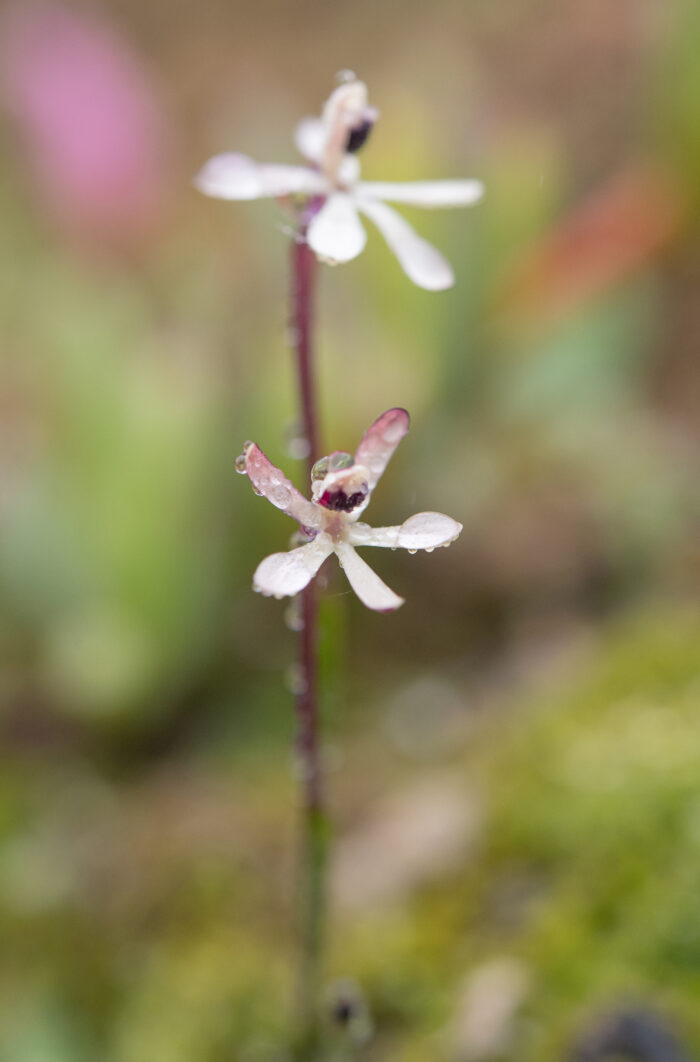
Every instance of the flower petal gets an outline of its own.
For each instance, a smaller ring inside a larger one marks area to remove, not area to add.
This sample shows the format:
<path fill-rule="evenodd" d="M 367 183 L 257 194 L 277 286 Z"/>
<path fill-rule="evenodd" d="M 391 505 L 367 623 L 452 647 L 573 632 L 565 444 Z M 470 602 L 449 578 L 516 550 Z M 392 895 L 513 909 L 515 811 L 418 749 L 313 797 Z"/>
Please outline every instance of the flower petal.
<path fill-rule="evenodd" d="M 446 515 L 430 511 L 417 514 L 407 519 L 400 527 L 397 545 L 407 549 L 433 549 L 439 546 L 447 546 L 458 537 L 462 530 L 462 524 Z"/>
<path fill-rule="evenodd" d="M 267 498 L 272 504 L 298 521 L 303 525 L 317 529 L 321 526 L 323 515 L 315 504 L 303 496 L 283 474 L 280 470 L 273 465 L 256 444 L 250 444 L 245 452 L 245 470 L 256 490 Z"/>
<path fill-rule="evenodd" d="M 321 534 L 311 542 L 288 552 L 276 553 L 265 558 L 259 565 L 254 574 L 253 581 L 253 588 L 264 595 L 279 597 L 294 595 L 306 587 L 317 572 L 326 558 L 333 552 L 333 543 L 329 535 Z"/>
<path fill-rule="evenodd" d="M 294 138 L 295 145 L 300 154 L 311 161 L 320 163 L 326 138 L 326 131 L 323 121 L 318 117 L 307 117 L 299 121 L 295 129 Z"/>
<path fill-rule="evenodd" d="M 410 418 L 407 410 L 397 407 L 389 410 L 380 416 L 366 431 L 358 447 L 354 458 L 355 464 L 364 466 L 369 471 L 368 484 L 370 494 L 376 485 L 398 445 L 409 430 Z"/>
<path fill-rule="evenodd" d="M 484 187 L 481 181 L 473 179 L 458 180 L 422 181 L 397 183 L 391 182 L 363 182 L 358 185 L 357 192 L 360 196 L 392 201 L 421 207 L 436 208 L 466 206 L 476 203 L 483 197 Z"/>
<path fill-rule="evenodd" d="M 394 593 L 359 556 L 351 545 L 346 542 L 336 543 L 335 550 L 346 575 L 354 591 L 363 603 L 368 607 L 375 610 L 385 612 L 394 610 L 404 603 L 404 599 Z"/>
<path fill-rule="evenodd" d="M 292 194 L 322 194 L 327 188 L 327 183 L 322 176 L 304 167 L 272 164 L 259 164 L 247 156 L 236 153 L 226 153 L 214 157 L 209 160 L 195 178 L 194 183 L 198 189 L 209 196 L 231 200 L 250 200 L 265 197 L 276 197 Z"/>
<path fill-rule="evenodd" d="M 348 541 L 354 546 L 369 546 L 394 548 L 401 547 L 412 551 L 422 549 L 431 551 L 438 546 L 447 546 L 458 537 L 462 529 L 462 525 L 446 515 L 432 512 L 424 512 L 413 516 L 405 521 L 403 525 L 374 528 L 364 523 L 355 523 L 348 528 Z"/>
<path fill-rule="evenodd" d="M 454 275 L 449 264 L 433 246 L 418 236 L 409 224 L 391 208 L 382 202 L 357 196 L 358 208 L 373 221 L 384 237 L 410 279 L 420 287 L 430 290 L 442 290 L 453 285 Z"/>
<path fill-rule="evenodd" d="M 308 242 L 317 255 L 334 262 L 345 262 L 354 258 L 363 250 L 366 240 L 366 233 L 361 223 L 354 203 L 347 194 L 337 193 L 330 196 L 326 202 L 310 223 L 307 236 Z"/>

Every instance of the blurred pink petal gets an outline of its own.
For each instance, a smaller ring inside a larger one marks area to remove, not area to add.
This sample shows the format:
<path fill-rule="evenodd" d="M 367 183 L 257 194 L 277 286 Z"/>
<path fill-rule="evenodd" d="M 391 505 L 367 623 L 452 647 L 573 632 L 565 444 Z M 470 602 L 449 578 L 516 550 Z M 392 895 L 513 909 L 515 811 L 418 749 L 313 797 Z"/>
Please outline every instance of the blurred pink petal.
<path fill-rule="evenodd" d="M 583 201 L 578 203 L 516 261 L 504 278 L 499 295 L 499 305 L 515 315 L 518 320 L 547 315 L 556 318 L 575 311 L 589 300 L 608 290 L 645 266 L 669 244 L 678 233 L 684 212 L 683 198 L 670 173 L 643 161 L 638 161 L 608 178 Z"/>
<path fill-rule="evenodd" d="M 87 13 L 52 3 L 17 3 L 6 10 L 0 22 L 0 100 L 17 122 L 40 190 L 52 210 L 66 223 L 119 237 L 134 234 L 157 219 L 169 186 L 169 132 L 148 71 L 110 25 Z"/>

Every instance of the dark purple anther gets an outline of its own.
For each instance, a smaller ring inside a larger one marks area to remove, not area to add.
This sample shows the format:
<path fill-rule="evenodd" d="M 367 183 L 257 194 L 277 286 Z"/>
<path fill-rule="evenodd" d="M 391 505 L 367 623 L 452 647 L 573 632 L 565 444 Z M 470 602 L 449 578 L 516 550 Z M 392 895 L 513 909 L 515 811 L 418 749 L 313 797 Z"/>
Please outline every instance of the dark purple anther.
<path fill-rule="evenodd" d="M 355 508 L 363 502 L 367 494 L 366 486 L 364 489 L 348 495 L 342 488 L 333 489 L 325 491 L 319 500 L 319 504 L 332 511 L 340 511 L 348 513 L 352 512 Z"/>
<path fill-rule="evenodd" d="M 350 130 L 346 143 L 346 153 L 355 153 L 363 147 L 369 136 L 372 130 L 374 122 L 369 119 L 365 119 L 359 124 Z"/>

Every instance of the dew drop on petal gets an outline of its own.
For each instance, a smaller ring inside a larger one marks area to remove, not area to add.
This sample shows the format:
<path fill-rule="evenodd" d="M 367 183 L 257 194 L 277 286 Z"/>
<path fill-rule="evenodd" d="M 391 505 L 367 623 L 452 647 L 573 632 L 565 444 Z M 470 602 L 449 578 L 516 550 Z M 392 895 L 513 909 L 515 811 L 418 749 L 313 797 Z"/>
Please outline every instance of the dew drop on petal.
<path fill-rule="evenodd" d="M 342 69 L 336 73 L 335 78 L 336 83 L 340 85 L 358 80 L 355 72 L 350 69 Z"/>
<path fill-rule="evenodd" d="M 264 491 L 263 491 L 254 485 L 253 486 L 252 488 L 254 493 L 256 496 L 262 496 L 264 495 Z"/>
<path fill-rule="evenodd" d="M 245 453 L 240 453 L 236 458 L 234 463 L 236 472 L 243 475 L 247 474 L 246 465 L 246 457 Z"/>
<path fill-rule="evenodd" d="M 351 455 L 346 452 L 336 451 L 331 454 L 328 459 L 328 472 L 335 472 L 351 468 L 354 462 Z"/>
<path fill-rule="evenodd" d="M 433 552 L 435 547 L 426 547 L 425 550 L 426 553 L 431 553 Z"/>
<path fill-rule="evenodd" d="M 281 509 L 287 509 L 291 501 L 291 493 L 288 487 L 281 483 L 273 485 L 268 492 L 268 498 L 274 505 Z"/>
<path fill-rule="evenodd" d="M 316 461 L 312 468 L 311 474 L 312 482 L 317 482 L 323 479 L 327 475 L 329 467 L 329 458 L 325 456 Z"/>
<path fill-rule="evenodd" d="M 409 554 L 414 555 L 417 553 L 417 549 L 409 549 L 408 552 Z"/>

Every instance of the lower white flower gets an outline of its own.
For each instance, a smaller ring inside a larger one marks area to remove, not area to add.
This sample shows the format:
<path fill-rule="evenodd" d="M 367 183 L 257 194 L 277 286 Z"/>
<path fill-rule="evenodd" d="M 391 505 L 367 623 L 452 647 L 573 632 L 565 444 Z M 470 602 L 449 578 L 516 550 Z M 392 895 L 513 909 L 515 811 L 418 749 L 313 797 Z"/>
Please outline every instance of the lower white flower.
<path fill-rule="evenodd" d="M 256 591 L 279 598 L 296 594 L 308 584 L 331 553 L 336 554 L 355 593 L 371 609 L 389 612 L 404 603 L 376 574 L 357 553 L 355 547 L 370 546 L 430 551 L 439 546 L 448 546 L 461 533 L 462 525 L 448 516 L 433 512 L 423 512 L 410 517 L 402 525 L 374 528 L 357 520 L 369 503 L 372 492 L 400 441 L 408 431 L 410 417 L 404 409 L 394 408 L 381 415 L 366 432 L 354 456 L 337 451 L 315 463 L 312 474 L 312 499 L 305 498 L 268 459 L 254 443 L 247 443 L 236 463 L 237 470 L 248 475 L 256 493 L 263 495 L 274 505 L 298 521 L 301 526 L 299 534 L 304 544 L 287 552 L 273 554 L 265 558 L 254 573 L 253 586 Z"/>
<path fill-rule="evenodd" d="M 419 286 L 433 291 L 448 288 L 454 283 L 454 271 L 438 250 L 417 235 L 410 225 L 384 201 L 429 208 L 468 206 L 482 198 L 484 187 L 479 180 L 467 179 L 394 183 L 361 181 L 357 152 L 366 141 L 379 114 L 368 105 L 366 85 L 353 79 L 339 86 L 327 100 L 320 118 L 306 118 L 297 125 L 295 140 L 300 153 L 310 162 L 311 167 L 259 164 L 243 154 L 233 153 L 218 155 L 208 161 L 195 179 L 196 186 L 207 195 L 234 201 L 305 194 L 315 205 L 307 230 L 308 243 L 320 258 L 333 263 L 350 261 L 363 250 L 367 239 L 359 214 L 365 215 L 377 226 L 409 277 Z"/>

